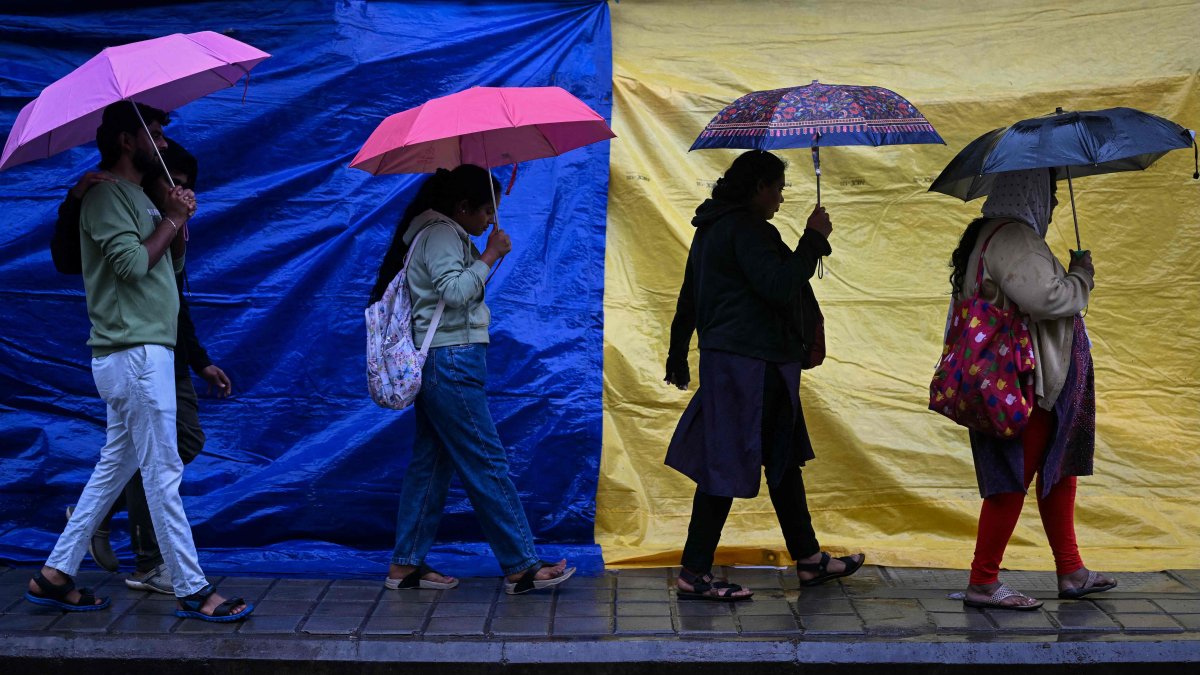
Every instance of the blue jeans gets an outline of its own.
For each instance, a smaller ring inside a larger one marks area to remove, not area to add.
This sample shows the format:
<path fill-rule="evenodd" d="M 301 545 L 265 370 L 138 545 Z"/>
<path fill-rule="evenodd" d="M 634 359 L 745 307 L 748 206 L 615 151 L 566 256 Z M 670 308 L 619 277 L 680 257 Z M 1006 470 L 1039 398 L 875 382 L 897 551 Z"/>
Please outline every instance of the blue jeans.
<path fill-rule="evenodd" d="M 458 473 L 491 547 L 505 575 L 524 571 L 538 562 L 530 527 L 509 472 L 508 458 L 489 411 L 484 385 L 486 376 L 486 344 L 470 344 L 431 348 L 422 372 L 422 386 L 415 403 L 416 433 L 411 460 L 402 482 L 393 565 L 422 565 L 432 545 L 442 516 L 452 473 Z"/>

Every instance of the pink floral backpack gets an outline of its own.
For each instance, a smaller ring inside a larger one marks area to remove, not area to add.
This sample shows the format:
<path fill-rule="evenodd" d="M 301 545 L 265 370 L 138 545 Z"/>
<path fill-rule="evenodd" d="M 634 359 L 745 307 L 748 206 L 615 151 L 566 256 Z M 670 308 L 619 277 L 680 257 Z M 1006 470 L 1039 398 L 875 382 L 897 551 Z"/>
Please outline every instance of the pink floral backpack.
<path fill-rule="evenodd" d="M 411 244 L 402 269 L 389 284 L 380 300 L 370 305 L 365 311 L 367 342 L 367 372 L 368 388 L 375 403 L 384 408 L 402 410 L 413 404 L 421 387 L 423 366 L 445 307 L 445 299 L 439 300 L 422 345 L 418 350 L 413 340 L 411 304 L 407 279 L 407 269 L 418 244 L 431 228 L 427 227 L 416 236 Z"/>
<path fill-rule="evenodd" d="M 986 240 L 980 254 L 975 289 L 972 295 L 956 303 L 949 318 L 942 357 L 937 366 L 931 383 L 929 408 L 972 430 L 1002 438 L 1016 438 L 1024 431 L 1034 404 L 1033 382 L 1029 375 L 1035 368 L 1035 358 L 1027 320 L 1017 308 L 1003 309 L 980 297 L 984 266 L 984 255 L 991 240 L 1005 225 L 1001 225 Z"/>

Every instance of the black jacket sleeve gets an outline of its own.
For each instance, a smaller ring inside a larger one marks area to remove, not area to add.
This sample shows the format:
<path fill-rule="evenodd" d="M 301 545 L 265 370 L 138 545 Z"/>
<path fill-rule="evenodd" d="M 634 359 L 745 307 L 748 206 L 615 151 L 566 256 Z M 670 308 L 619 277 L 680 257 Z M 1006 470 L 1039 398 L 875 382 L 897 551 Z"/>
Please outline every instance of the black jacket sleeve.
<path fill-rule="evenodd" d="M 79 224 L 81 209 L 81 201 L 68 195 L 58 209 L 58 216 L 50 246 L 51 255 L 57 271 L 64 274 L 78 275 L 82 274 L 82 267 Z"/>
<path fill-rule="evenodd" d="M 734 240 L 735 255 L 738 265 L 748 280 L 752 289 L 769 303 L 780 309 L 786 309 L 801 295 L 804 283 L 814 275 L 819 258 L 829 254 L 832 250 L 827 240 L 820 234 L 812 230 L 806 230 L 794 250 L 780 261 L 777 236 L 772 226 L 761 221 L 745 226 Z"/>
<path fill-rule="evenodd" d="M 188 364 L 196 374 L 201 374 L 202 370 L 212 364 L 212 360 L 196 335 L 194 325 L 190 317 L 190 311 L 182 290 L 182 275 L 177 275 L 176 279 L 180 289 L 177 339 L 185 351 Z"/>
<path fill-rule="evenodd" d="M 692 336 L 696 328 L 696 303 L 692 267 L 692 255 L 689 251 L 683 282 L 677 302 L 676 312 L 671 325 L 670 341 L 666 369 L 668 379 L 681 386 L 686 386 L 690 381 L 690 371 L 688 361 L 688 355 Z"/>

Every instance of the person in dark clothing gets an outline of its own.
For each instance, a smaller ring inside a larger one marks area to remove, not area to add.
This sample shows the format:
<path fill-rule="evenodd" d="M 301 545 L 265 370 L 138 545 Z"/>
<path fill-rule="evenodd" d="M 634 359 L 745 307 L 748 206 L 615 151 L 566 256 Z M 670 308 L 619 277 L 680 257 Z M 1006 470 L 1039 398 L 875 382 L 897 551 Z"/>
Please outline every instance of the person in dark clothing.
<path fill-rule="evenodd" d="M 692 222 L 696 228 L 672 325 L 665 381 L 685 390 L 690 382 L 688 355 L 692 333 L 699 332 L 701 385 L 683 415 L 667 451 L 666 464 L 697 482 L 687 540 L 682 555 L 677 593 L 713 600 L 741 600 L 751 597 L 752 591 L 713 577 L 710 567 L 733 499 L 758 495 L 760 466 L 765 467 L 770 496 L 801 583 L 807 587 L 855 573 L 863 565 L 865 554 L 835 558 L 820 550 L 808 510 L 800 467 L 813 456 L 798 395 L 801 370 L 816 364 L 809 355 L 823 342 L 819 307 L 809 282 L 821 257 L 832 253 L 827 239 L 833 228 L 824 207 L 817 206 L 808 219 L 806 231 L 794 249 L 789 248 L 770 221 L 783 201 L 785 163 L 769 152 L 751 151 L 740 155 L 713 188 L 712 197 L 699 206 Z"/>
<path fill-rule="evenodd" d="M 197 397 L 188 372 L 189 367 L 209 383 L 210 393 L 215 389 L 218 396 L 224 397 L 232 393 L 231 381 L 221 368 L 214 363 L 197 337 L 183 292 L 185 276 L 181 273 L 176 278 L 179 294 L 178 334 L 174 360 L 177 409 L 176 425 L 179 455 L 184 464 L 188 464 L 202 451 L 206 438 L 199 422 Z M 110 522 L 115 513 L 128 509 L 131 541 L 136 557 L 136 571 L 126 582 L 131 588 L 173 594 L 171 579 L 155 536 L 139 471 L 133 475 L 123 492 L 93 535 L 88 549 L 97 564 L 110 571 L 117 571 L 119 562 L 110 544 Z M 71 275 L 82 275 L 79 225 L 82 200 L 88 189 L 97 184 L 117 180 L 106 172 L 89 172 L 69 191 L 59 210 L 51 246 L 52 259 L 58 272 Z M 168 145 L 161 153 L 175 183 L 193 191 L 199 169 L 196 158 L 172 140 L 167 139 Z M 154 204 L 161 204 L 170 186 L 160 168 L 145 175 L 141 186 Z M 73 508 L 68 507 L 68 519 Z"/>

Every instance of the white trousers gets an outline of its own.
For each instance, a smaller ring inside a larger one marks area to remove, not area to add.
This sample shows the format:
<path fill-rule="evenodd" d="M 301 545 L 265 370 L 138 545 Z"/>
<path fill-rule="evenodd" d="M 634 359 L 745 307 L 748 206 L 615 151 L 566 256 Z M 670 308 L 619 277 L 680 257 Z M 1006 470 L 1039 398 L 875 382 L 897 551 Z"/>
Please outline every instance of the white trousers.
<path fill-rule="evenodd" d="M 107 442 L 66 528 L 45 565 L 71 576 L 76 575 L 92 535 L 134 473 L 140 469 L 151 518 L 164 560 L 171 574 L 176 596 L 183 597 L 201 590 L 207 583 L 199 564 L 190 526 L 178 491 L 184 469 L 177 450 L 174 357 L 172 350 L 159 345 L 144 345 L 92 359 L 92 372 L 98 392 L 107 405 Z"/>

